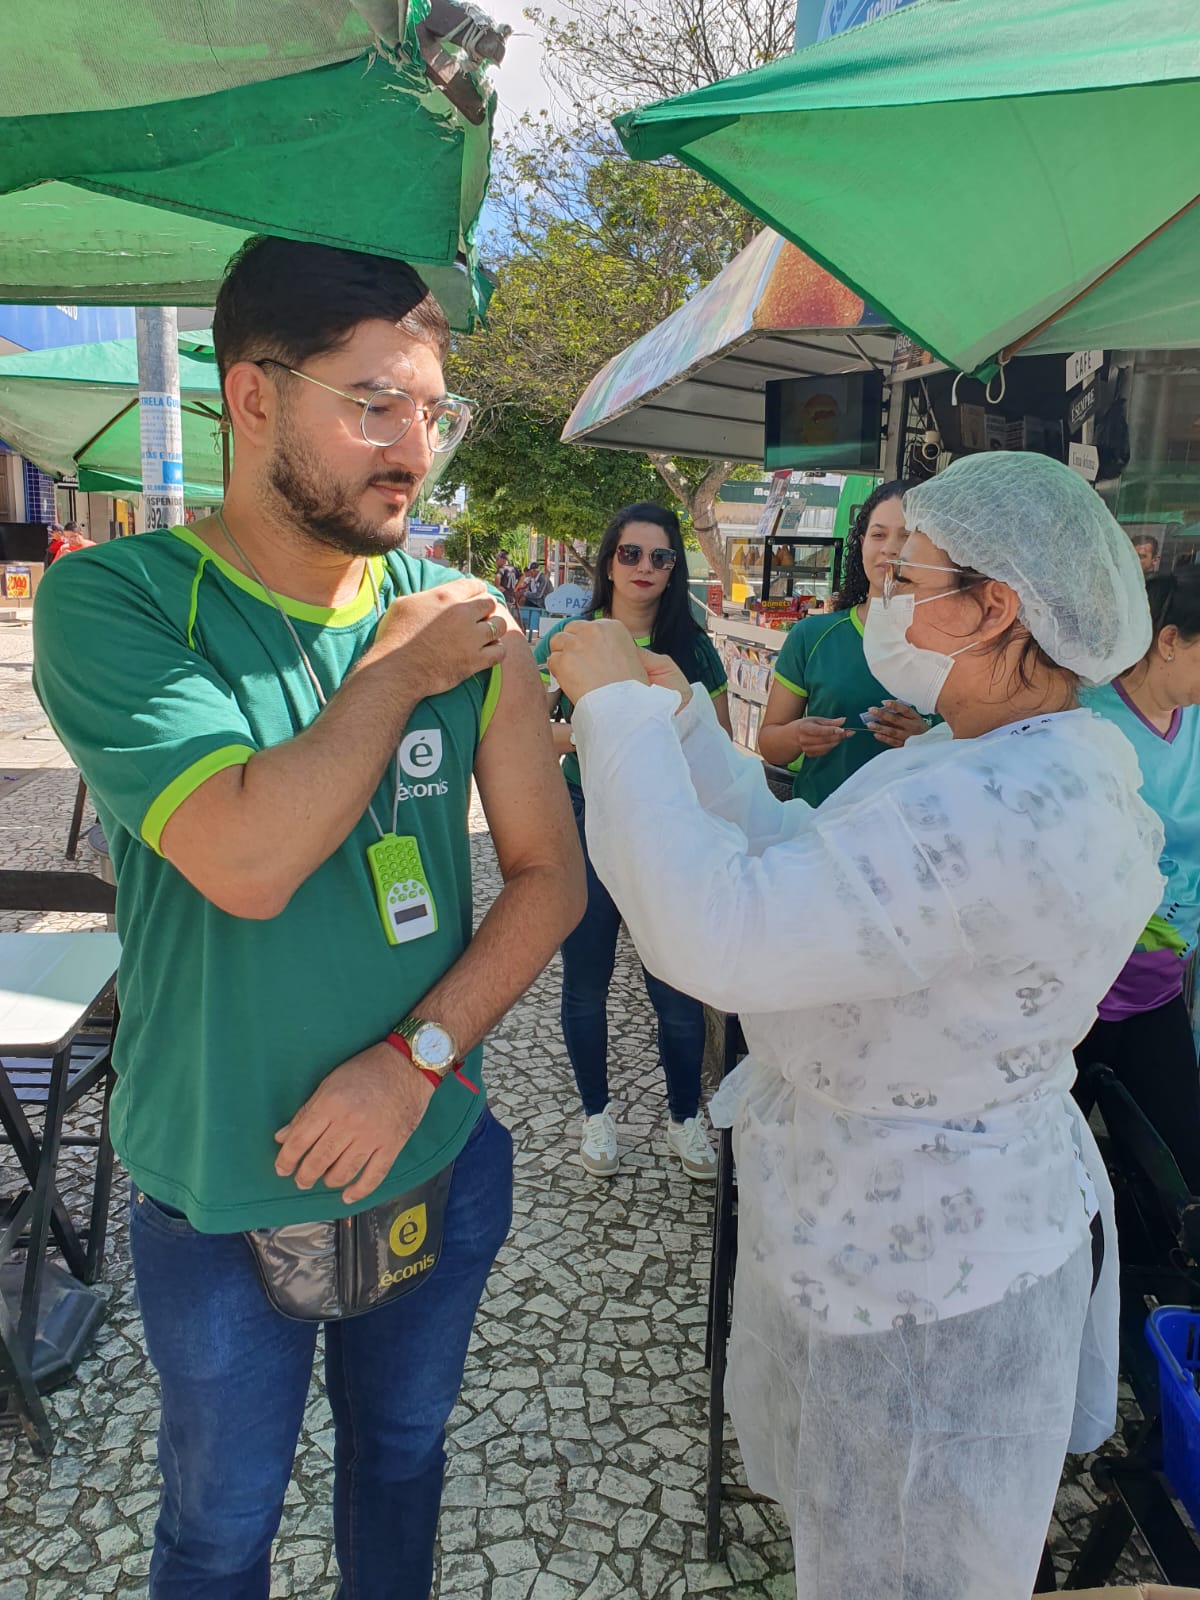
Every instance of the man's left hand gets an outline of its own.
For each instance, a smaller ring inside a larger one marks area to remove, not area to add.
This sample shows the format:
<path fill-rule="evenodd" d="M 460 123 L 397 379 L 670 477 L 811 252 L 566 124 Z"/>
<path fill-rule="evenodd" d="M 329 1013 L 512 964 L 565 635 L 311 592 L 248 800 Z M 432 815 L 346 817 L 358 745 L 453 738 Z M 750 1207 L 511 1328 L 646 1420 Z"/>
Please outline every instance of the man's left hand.
<path fill-rule="evenodd" d="M 350 1205 L 371 1194 L 384 1179 L 421 1120 L 435 1089 L 426 1077 L 389 1045 L 383 1042 L 364 1051 L 333 1070 L 286 1125 L 274 1135 L 281 1147 L 274 1166 L 280 1177 L 294 1176 L 298 1187 L 306 1191 L 322 1178 L 328 1188 L 345 1187 L 341 1198 Z"/>
<path fill-rule="evenodd" d="M 627 681 L 647 683 L 647 675 L 632 636 L 623 624 L 614 620 L 574 621 L 553 635 L 550 641 L 551 667 L 554 677 L 570 700 L 576 704 L 589 692 L 611 683 Z"/>

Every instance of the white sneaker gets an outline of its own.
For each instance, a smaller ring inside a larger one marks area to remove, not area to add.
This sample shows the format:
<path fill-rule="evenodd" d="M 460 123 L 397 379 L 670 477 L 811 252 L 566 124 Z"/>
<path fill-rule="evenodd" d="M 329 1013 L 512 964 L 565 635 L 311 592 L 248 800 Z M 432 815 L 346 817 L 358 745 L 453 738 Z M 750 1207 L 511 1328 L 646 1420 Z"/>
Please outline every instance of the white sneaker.
<path fill-rule="evenodd" d="M 717 1175 L 717 1157 L 710 1141 L 705 1117 L 702 1110 L 681 1125 L 669 1120 L 667 1127 L 667 1143 L 669 1150 L 678 1157 L 685 1173 L 695 1181 L 714 1181 Z"/>
<path fill-rule="evenodd" d="M 617 1174 L 619 1163 L 616 1126 L 612 1116 L 610 1103 L 601 1114 L 585 1116 L 580 1148 L 580 1161 L 586 1171 L 597 1177 L 610 1177 Z"/>

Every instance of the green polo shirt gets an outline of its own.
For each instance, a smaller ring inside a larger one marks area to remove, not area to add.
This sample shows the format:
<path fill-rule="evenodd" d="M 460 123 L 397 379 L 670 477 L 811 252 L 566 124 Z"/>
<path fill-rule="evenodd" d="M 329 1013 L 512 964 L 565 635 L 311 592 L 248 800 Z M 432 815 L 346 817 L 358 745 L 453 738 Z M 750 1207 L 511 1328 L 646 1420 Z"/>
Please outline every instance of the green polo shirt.
<path fill-rule="evenodd" d="M 272 920 L 237 919 L 206 900 L 158 851 L 170 816 L 207 778 L 297 734 L 319 715 L 314 690 L 284 621 L 258 585 L 218 557 L 187 528 L 174 528 L 105 544 L 53 566 L 39 589 L 35 611 L 35 688 L 51 722 L 88 783 L 108 840 L 117 878 L 117 925 L 122 941 L 111 1129 L 114 1145 L 135 1182 L 150 1195 L 182 1210 L 202 1232 L 230 1232 L 348 1214 L 338 1191 L 319 1184 L 306 1193 L 274 1172 L 274 1136 L 332 1069 L 377 1041 L 459 959 L 472 934 L 467 808 L 475 752 L 499 693 L 499 670 L 418 704 L 399 747 L 400 783 L 391 764 L 373 800 L 385 831 L 398 798 L 397 834 L 415 839 L 437 912 L 437 929 L 395 947 L 385 939 L 364 852 L 378 835 L 368 814 Z M 421 1183 L 457 1156 L 483 1107 L 480 1049 L 464 1068 L 480 1093 L 451 1078 L 444 1083 L 383 1184 L 353 1210 L 365 1209 Z M 374 637 L 378 619 L 367 573 L 356 600 L 333 609 L 282 600 L 328 698 Z M 396 552 L 372 561 L 382 603 L 460 576 L 456 572 Z"/>
<path fill-rule="evenodd" d="M 838 613 L 813 615 L 799 622 L 787 632 L 775 664 L 774 679 L 806 702 L 806 714 L 821 717 L 846 717 L 845 727 L 861 730 L 820 757 L 799 756 L 789 765 L 794 774 L 793 795 L 816 807 L 852 774 L 887 748 L 862 726 L 860 714 L 890 698 L 887 691 L 868 670 L 863 650 L 863 625 L 855 607 Z"/>
<path fill-rule="evenodd" d="M 714 699 L 727 690 L 727 679 L 724 666 L 708 635 L 697 628 L 695 635 L 693 668 L 689 675 L 689 681 L 701 683 Z M 548 687 L 553 676 L 549 665 L 550 639 L 571 621 L 579 619 L 566 618 L 541 636 L 534 648 L 534 656 L 540 668 L 543 681 Z M 562 770 L 566 781 L 582 788 L 580 767 L 577 757 L 573 751 L 562 759 Z M 560 694 L 559 705 L 564 720 L 570 723 L 573 707 L 566 694 Z M 650 648 L 650 636 L 635 639 L 635 643 L 642 648 Z"/>

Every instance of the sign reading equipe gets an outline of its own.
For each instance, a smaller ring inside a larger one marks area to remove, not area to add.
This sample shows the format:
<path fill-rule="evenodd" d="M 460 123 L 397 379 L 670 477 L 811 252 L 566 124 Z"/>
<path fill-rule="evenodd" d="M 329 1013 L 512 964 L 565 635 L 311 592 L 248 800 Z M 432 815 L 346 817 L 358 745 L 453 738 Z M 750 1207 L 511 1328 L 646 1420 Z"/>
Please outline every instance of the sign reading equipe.
<path fill-rule="evenodd" d="M 1065 385 L 1067 392 L 1078 386 L 1086 377 L 1102 368 L 1105 354 L 1100 349 L 1073 353 L 1067 358 L 1065 373 Z"/>
<path fill-rule="evenodd" d="M 1070 443 L 1067 465 L 1082 476 L 1089 482 L 1094 482 L 1098 474 L 1099 466 L 1098 450 L 1093 446 L 1074 443 Z"/>
<path fill-rule="evenodd" d="M 1095 412 L 1097 404 L 1097 386 L 1092 382 L 1069 404 L 1067 414 L 1067 433 L 1076 433 Z"/>

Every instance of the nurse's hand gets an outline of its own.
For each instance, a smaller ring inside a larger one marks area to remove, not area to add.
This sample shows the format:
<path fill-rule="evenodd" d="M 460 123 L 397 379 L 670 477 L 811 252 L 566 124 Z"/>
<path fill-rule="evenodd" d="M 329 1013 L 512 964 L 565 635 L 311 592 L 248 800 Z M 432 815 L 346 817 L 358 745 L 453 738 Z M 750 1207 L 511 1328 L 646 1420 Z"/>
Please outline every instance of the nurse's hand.
<path fill-rule="evenodd" d="M 681 702 L 676 714 L 684 709 L 692 698 L 692 688 L 684 673 L 670 657 L 641 648 L 639 655 L 649 683 L 653 686 L 660 686 L 674 690 L 681 696 Z"/>
<path fill-rule="evenodd" d="M 577 705 L 588 692 L 611 683 L 629 681 L 644 683 L 648 681 L 632 636 L 622 624 L 611 619 L 572 622 L 552 636 L 550 644 L 552 674 L 568 698 Z"/>
<path fill-rule="evenodd" d="M 910 738 L 928 731 L 929 723 L 918 711 L 900 701 L 888 700 L 880 707 L 870 707 L 870 714 L 873 718 L 872 731 L 879 742 L 892 747 L 900 747 Z"/>

